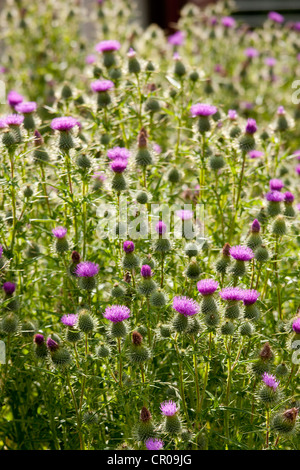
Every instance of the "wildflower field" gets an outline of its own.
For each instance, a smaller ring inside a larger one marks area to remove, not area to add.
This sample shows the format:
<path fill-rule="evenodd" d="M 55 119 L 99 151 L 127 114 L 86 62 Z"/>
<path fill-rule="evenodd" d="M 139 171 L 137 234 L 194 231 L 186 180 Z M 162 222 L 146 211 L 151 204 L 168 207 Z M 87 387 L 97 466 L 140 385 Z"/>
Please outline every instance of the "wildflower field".
<path fill-rule="evenodd" d="M 264 24 L 254 29 L 233 18 L 234 4 L 221 2 L 202 10 L 187 3 L 171 36 L 154 24 L 143 30 L 136 21 L 137 8 L 131 0 L 96 0 L 91 6 L 77 0 L 7 1 L 0 13 L 0 87 L 3 92 L 0 116 L 0 259 L 1 293 L 0 332 L 0 449 L 5 450 L 300 450 L 299 406 L 300 318 L 299 258 L 300 236 L 300 23 L 290 23 L 277 12 L 267 13 Z"/>

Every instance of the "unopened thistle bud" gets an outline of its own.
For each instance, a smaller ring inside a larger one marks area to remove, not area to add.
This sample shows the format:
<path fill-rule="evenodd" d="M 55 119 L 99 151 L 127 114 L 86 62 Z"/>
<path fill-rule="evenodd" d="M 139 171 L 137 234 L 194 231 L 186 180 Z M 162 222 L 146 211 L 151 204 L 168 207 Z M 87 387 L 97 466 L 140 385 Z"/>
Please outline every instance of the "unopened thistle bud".
<path fill-rule="evenodd" d="M 219 170 L 225 166 L 225 161 L 222 155 L 220 154 L 214 154 L 216 155 L 211 155 L 209 159 L 209 165 L 210 169 L 214 171 L 218 171 Z"/>
<path fill-rule="evenodd" d="M 255 259 L 260 263 L 262 263 L 266 262 L 269 258 L 269 253 L 265 245 L 262 245 L 256 249 L 254 255 Z"/>
<path fill-rule="evenodd" d="M 72 360 L 71 356 L 68 350 L 60 345 L 51 338 L 47 338 L 47 346 L 49 350 L 53 364 L 59 367 L 64 367 L 68 366 L 71 362 Z"/>
<path fill-rule="evenodd" d="M 234 333 L 235 329 L 235 325 L 230 321 L 226 321 L 222 326 L 221 324 L 221 334 L 225 336 L 232 336 Z"/>
<path fill-rule="evenodd" d="M 96 353 L 97 357 L 104 359 L 110 356 L 111 352 L 111 348 L 108 345 L 104 344 L 100 344 L 96 349 Z"/>
<path fill-rule="evenodd" d="M 193 259 L 189 264 L 186 270 L 186 276 L 190 279 L 194 280 L 198 280 L 201 274 L 201 269 L 196 259 Z"/>
<path fill-rule="evenodd" d="M 1 331 L 8 335 L 10 335 L 14 334 L 18 331 L 19 325 L 19 319 L 18 317 L 15 313 L 11 312 L 3 316 L 0 323 Z"/>
<path fill-rule="evenodd" d="M 275 371 L 276 375 L 280 377 L 284 377 L 288 375 L 289 374 L 289 370 L 286 364 L 284 363 L 282 363 L 277 366 Z"/>
<path fill-rule="evenodd" d="M 156 307 L 160 308 L 165 306 L 167 301 L 166 298 L 165 294 L 160 290 L 162 289 L 158 289 L 158 290 L 153 292 L 150 296 L 150 305 Z"/>
<path fill-rule="evenodd" d="M 284 216 L 282 215 L 278 215 L 272 224 L 272 232 L 274 236 L 280 237 L 286 234 L 287 230 L 287 228 Z"/>
<path fill-rule="evenodd" d="M 173 184 L 178 183 L 180 180 L 180 174 L 177 168 L 175 167 L 174 167 L 170 169 L 167 175 L 168 181 Z"/>
<path fill-rule="evenodd" d="M 240 335 L 244 337 L 244 336 L 251 337 L 254 331 L 253 325 L 249 322 L 246 322 L 241 325 L 239 329 Z"/>
<path fill-rule="evenodd" d="M 289 126 L 288 122 L 285 115 L 285 110 L 283 106 L 280 106 L 277 111 L 277 123 L 276 130 L 280 132 L 283 132 L 287 130 Z"/>
<path fill-rule="evenodd" d="M 91 315 L 90 311 L 86 309 L 83 309 L 79 312 L 78 317 L 77 325 L 79 329 L 79 330 L 83 332 L 84 333 L 90 333 L 97 328 L 97 323 L 93 316 Z"/>
<path fill-rule="evenodd" d="M 125 296 L 125 291 L 117 282 L 113 287 L 111 291 L 111 296 L 115 298 L 121 298 Z"/>

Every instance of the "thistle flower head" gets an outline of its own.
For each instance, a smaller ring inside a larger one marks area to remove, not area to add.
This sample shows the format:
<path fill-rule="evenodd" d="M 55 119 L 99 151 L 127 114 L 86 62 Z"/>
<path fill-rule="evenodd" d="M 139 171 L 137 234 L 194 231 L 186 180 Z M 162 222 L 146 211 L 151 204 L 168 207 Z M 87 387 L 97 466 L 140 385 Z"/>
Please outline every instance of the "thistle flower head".
<path fill-rule="evenodd" d="M 249 58 L 253 58 L 258 57 L 259 53 L 258 50 L 252 47 L 247 48 L 244 52 L 245 56 Z"/>
<path fill-rule="evenodd" d="M 246 134 L 254 134 L 257 130 L 257 125 L 255 119 L 249 118 L 246 125 L 245 130 Z"/>
<path fill-rule="evenodd" d="M 173 308 L 179 313 L 185 316 L 192 316 L 198 313 L 199 311 L 199 305 L 192 299 L 185 296 L 175 296 L 173 300 Z"/>
<path fill-rule="evenodd" d="M 278 107 L 277 111 L 277 115 L 282 116 L 280 115 L 284 115 L 286 114 L 285 109 L 282 105 Z"/>
<path fill-rule="evenodd" d="M 275 391 L 277 388 L 280 382 L 275 379 L 277 378 L 273 375 L 266 372 L 265 372 L 262 377 L 262 379 L 266 386 L 270 387 L 271 388 Z"/>
<path fill-rule="evenodd" d="M 258 150 L 252 150 L 248 152 L 249 157 L 252 159 L 260 158 L 260 157 L 264 156 L 264 153 Z"/>
<path fill-rule="evenodd" d="M 99 182 L 103 182 L 107 179 L 106 175 L 102 172 L 101 171 L 97 171 L 92 174 L 94 175 L 91 175 L 91 177 Z"/>
<path fill-rule="evenodd" d="M 212 115 L 216 113 L 217 112 L 217 108 L 214 106 L 208 104 L 202 103 L 197 103 L 199 104 L 192 105 L 190 109 L 190 110 L 192 117 L 201 116 L 207 117 Z"/>
<path fill-rule="evenodd" d="M 77 266 L 75 272 L 78 278 L 79 277 L 93 277 L 97 275 L 99 271 L 99 265 L 93 262 L 89 261 L 83 261 L 85 262 L 80 262 Z"/>
<path fill-rule="evenodd" d="M 141 276 L 145 278 L 148 278 L 152 276 L 152 271 L 150 266 L 148 265 L 143 265 L 141 268 Z"/>
<path fill-rule="evenodd" d="M 238 301 L 242 300 L 242 291 L 240 288 L 236 287 L 228 287 L 223 289 L 218 293 L 223 300 L 228 301 Z"/>
<path fill-rule="evenodd" d="M 253 289 L 250 289 L 242 291 L 242 299 L 244 303 L 244 305 L 251 305 L 255 303 L 260 295 L 260 293 Z"/>
<path fill-rule="evenodd" d="M 270 202 L 280 202 L 284 200 L 284 194 L 279 191 L 269 191 L 265 196 L 266 199 Z"/>
<path fill-rule="evenodd" d="M 116 51 L 120 49 L 121 45 L 117 40 L 105 40 L 100 42 L 95 46 L 95 50 L 98 52 L 109 52 Z"/>
<path fill-rule="evenodd" d="M 292 203 L 293 202 L 295 198 L 293 194 L 290 192 L 285 192 L 284 195 L 284 201 L 288 203 Z"/>
<path fill-rule="evenodd" d="M 162 221 L 161 220 L 156 224 L 155 228 L 156 232 L 160 235 L 164 234 L 166 232 L 167 228 L 166 224 Z"/>
<path fill-rule="evenodd" d="M 16 286 L 16 284 L 8 281 L 4 283 L 2 287 L 5 293 L 9 295 L 11 295 L 15 292 Z"/>
<path fill-rule="evenodd" d="M 123 244 L 123 249 L 125 253 L 130 253 L 134 251 L 135 247 L 134 243 L 131 241 L 125 241 Z"/>
<path fill-rule="evenodd" d="M 235 121 L 238 117 L 237 111 L 232 109 L 231 108 L 228 112 L 228 118 L 233 121 Z"/>
<path fill-rule="evenodd" d="M 163 448 L 164 444 L 165 443 L 161 440 L 156 438 L 150 438 L 145 441 L 146 448 L 149 450 L 160 450 Z"/>
<path fill-rule="evenodd" d="M 3 129 L 7 127 L 7 124 L 5 118 L 1 118 L 0 121 L 0 129 Z"/>
<path fill-rule="evenodd" d="M 279 24 L 282 24 L 284 21 L 284 17 L 280 14 L 279 13 L 274 11 L 270 11 L 268 14 L 268 18 L 273 21 Z"/>
<path fill-rule="evenodd" d="M 43 335 L 41 334 L 37 334 L 35 335 L 34 336 L 34 340 L 35 344 L 40 345 L 45 343 L 45 339 Z"/>
<path fill-rule="evenodd" d="M 47 346 L 50 351 L 54 351 L 58 349 L 59 347 L 58 343 L 51 338 L 49 337 L 46 342 Z"/>
<path fill-rule="evenodd" d="M 15 114 L 10 114 L 12 115 L 8 115 L 5 119 L 6 124 L 9 126 L 20 126 L 23 122 L 24 120 L 24 116 L 19 115 Z"/>
<path fill-rule="evenodd" d="M 284 182 L 283 184 L 282 180 L 274 178 L 276 179 L 270 179 L 269 186 L 271 191 L 280 191 L 284 186 Z"/>
<path fill-rule="evenodd" d="M 52 230 L 53 235 L 57 238 L 60 239 L 64 238 L 67 232 L 67 229 L 61 226 L 58 226 Z"/>
<path fill-rule="evenodd" d="M 117 158 L 111 162 L 110 165 L 111 170 L 115 173 L 123 173 L 127 167 L 128 163 L 127 160 L 121 158 Z"/>
<path fill-rule="evenodd" d="M 236 22 L 234 18 L 229 16 L 226 16 L 221 19 L 221 21 L 222 25 L 227 28 L 233 28 L 235 26 Z"/>
<path fill-rule="evenodd" d="M 114 323 L 122 322 L 130 317 L 130 309 L 127 307 L 123 305 L 114 305 L 106 308 L 104 313 L 103 314 L 104 317 Z"/>
<path fill-rule="evenodd" d="M 201 295 L 205 296 L 208 295 L 212 295 L 217 289 L 219 285 L 219 283 L 213 279 L 202 279 L 204 280 L 200 280 L 197 284 L 197 288 Z"/>
<path fill-rule="evenodd" d="M 178 210 L 176 211 L 176 215 L 182 220 L 191 220 L 193 217 L 193 211 L 189 210 L 187 210 L 181 209 L 183 210 Z"/>
<path fill-rule="evenodd" d="M 183 44 L 185 38 L 185 34 L 181 31 L 179 31 L 181 30 L 177 31 L 173 34 L 168 37 L 168 43 L 174 46 L 179 46 Z"/>
<path fill-rule="evenodd" d="M 173 416 L 178 412 L 177 407 L 175 402 L 171 400 L 167 401 L 164 401 L 160 406 L 161 411 L 164 416 Z"/>
<path fill-rule="evenodd" d="M 78 314 L 67 314 L 62 316 L 61 321 L 64 325 L 71 327 L 74 327 L 78 320 Z"/>
<path fill-rule="evenodd" d="M 22 102 L 23 102 L 24 98 L 24 97 L 15 91 L 13 90 L 12 90 L 8 93 L 7 98 L 8 104 L 13 107 Z"/>
<path fill-rule="evenodd" d="M 31 102 L 24 102 L 20 103 L 15 106 L 15 110 L 19 113 L 26 114 L 28 114 L 36 112 L 37 108 L 37 103 L 33 101 L 29 101 Z"/>
<path fill-rule="evenodd" d="M 129 150 L 123 147 L 118 147 L 118 146 L 108 150 L 107 153 L 108 158 L 112 160 L 121 159 L 128 160 L 129 156 L 130 158 L 130 154 Z"/>
<path fill-rule="evenodd" d="M 293 322 L 292 327 L 295 333 L 300 334 L 300 316 L 296 318 Z"/>
<path fill-rule="evenodd" d="M 92 91 L 99 93 L 100 92 L 105 92 L 111 89 L 112 88 L 114 88 L 114 84 L 112 81 L 108 80 L 96 80 L 91 83 L 91 87 Z"/>
<path fill-rule="evenodd" d="M 260 227 L 261 229 L 259 221 L 256 218 L 252 223 L 251 228 L 251 232 L 255 232 L 256 233 L 260 232 Z"/>
<path fill-rule="evenodd" d="M 249 261 L 254 257 L 254 253 L 253 252 L 250 248 L 245 246 L 238 245 L 230 248 L 230 255 L 235 259 L 241 261 Z"/>
<path fill-rule="evenodd" d="M 53 119 L 51 123 L 51 127 L 53 130 L 57 130 L 61 132 L 69 131 L 76 126 L 76 125 L 80 127 L 80 125 L 76 119 L 72 117 L 68 116 L 69 117 L 58 117 Z"/>
<path fill-rule="evenodd" d="M 265 64 L 270 67 L 274 67 L 275 66 L 277 61 L 276 60 L 275 58 L 271 57 L 266 57 L 265 60 Z"/>
<path fill-rule="evenodd" d="M 90 64 L 89 65 L 94 63 L 96 62 L 96 58 L 95 55 L 91 54 L 90 54 L 88 55 L 87 55 L 85 60 L 86 64 Z"/>

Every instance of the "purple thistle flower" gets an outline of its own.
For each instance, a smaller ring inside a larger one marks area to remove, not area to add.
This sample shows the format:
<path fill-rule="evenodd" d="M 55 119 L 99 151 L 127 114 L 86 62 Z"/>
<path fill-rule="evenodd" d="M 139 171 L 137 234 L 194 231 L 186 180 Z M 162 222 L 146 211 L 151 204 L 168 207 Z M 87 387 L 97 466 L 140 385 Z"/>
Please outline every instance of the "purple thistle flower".
<path fill-rule="evenodd" d="M 44 336 L 41 334 L 36 334 L 34 337 L 34 341 L 38 346 L 44 344 L 45 340 Z"/>
<path fill-rule="evenodd" d="M 57 227 L 52 230 L 53 235 L 57 238 L 60 239 L 64 238 L 67 232 L 67 229 L 61 226 Z"/>
<path fill-rule="evenodd" d="M 300 316 L 296 318 L 293 322 L 292 327 L 294 331 L 296 334 L 300 334 Z"/>
<path fill-rule="evenodd" d="M 277 61 L 276 60 L 275 58 L 271 57 L 266 57 L 265 60 L 265 64 L 270 67 L 274 67 L 275 66 Z"/>
<path fill-rule="evenodd" d="M 196 302 L 192 299 L 185 296 L 178 296 L 173 298 L 173 308 L 179 313 L 185 316 L 192 316 L 198 313 L 199 311 L 199 306 L 197 302 Z"/>
<path fill-rule="evenodd" d="M 174 46 L 179 46 L 183 44 L 185 36 L 183 32 L 182 31 L 178 31 L 168 37 L 168 43 Z"/>
<path fill-rule="evenodd" d="M 145 441 L 146 448 L 149 450 L 160 450 L 163 448 L 164 444 L 164 443 L 162 440 L 154 438 L 150 438 Z"/>
<path fill-rule="evenodd" d="M 295 169 L 296 172 L 299 176 L 300 174 L 300 165 L 297 165 Z"/>
<path fill-rule="evenodd" d="M 247 290 L 243 290 L 242 293 L 242 299 L 244 303 L 244 305 L 251 305 L 255 303 L 260 295 L 260 293 L 253 289 L 249 289 Z"/>
<path fill-rule="evenodd" d="M 107 178 L 105 174 L 103 172 L 97 171 L 98 172 L 94 172 L 94 174 L 90 176 L 94 179 L 101 182 L 105 181 Z"/>
<path fill-rule="evenodd" d="M 50 351 L 54 351 L 58 349 L 59 347 L 58 343 L 51 338 L 49 337 L 47 340 L 47 346 Z"/>
<path fill-rule="evenodd" d="M 279 191 L 284 187 L 284 183 L 279 179 L 271 179 L 269 183 L 270 189 L 272 191 Z"/>
<path fill-rule="evenodd" d="M 300 204 L 299 202 L 296 206 L 298 211 L 300 211 Z"/>
<path fill-rule="evenodd" d="M 268 18 L 271 20 L 279 24 L 283 23 L 284 21 L 284 17 L 280 14 L 278 12 L 272 11 L 270 13 L 269 11 Z"/>
<path fill-rule="evenodd" d="M 69 131 L 76 126 L 76 125 L 80 127 L 80 123 L 74 118 L 69 116 L 67 117 L 58 117 L 53 119 L 51 123 L 51 127 L 53 130 L 64 131 Z"/>
<path fill-rule="evenodd" d="M 248 134 L 254 134 L 257 130 L 257 125 L 255 119 L 249 118 L 246 125 L 245 132 Z"/>
<path fill-rule="evenodd" d="M 100 42 L 95 46 L 95 50 L 98 52 L 109 52 L 116 51 L 120 49 L 121 45 L 117 40 L 105 40 Z"/>
<path fill-rule="evenodd" d="M 289 204 L 291 204 L 294 200 L 295 199 L 293 194 L 290 192 L 285 192 L 284 195 L 284 201 Z"/>
<path fill-rule="evenodd" d="M 294 150 L 293 154 L 299 161 L 300 159 L 300 149 L 295 151 Z"/>
<path fill-rule="evenodd" d="M 256 219 L 255 219 L 252 224 L 251 228 L 251 232 L 260 232 L 260 227 L 261 229 L 259 221 Z"/>
<path fill-rule="evenodd" d="M 14 114 L 7 116 L 5 119 L 6 124 L 9 126 L 19 126 L 23 123 L 24 119 L 24 116 L 22 116 L 15 114 Z"/>
<path fill-rule="evenodd" d="M 16 286 L 16 284 L 8 281 L 4 283 L 2 287 L 5 292 L 7 295 L 11 295 L 15 292 Z"/>
<path fill-rule="evenodd" d="M 7 98 L 8 104 L 12 107 L 13 107 L 22 102 L 23 102 L 24 98 L 24 97 L 15 91 L 13 90 L 12 90 L 8 93 Z"/>
<path fill-rule="evenodd" d="M 228 301 L 238 301 L 242 300 L 242 291 L 240 288 L 236 287 L 228 287 L 223 289 L 218 293 L 223 300 Z"/>
<path fill-rule="evenodd" d="M 154 143 L 153 146 L 153 150 L 158 154 L 160 154 L 162 152 L 162 148 L 156 143 Z"/>
<path fill-rule="evenodd" d="M 167 401 L 164 401 L 160 406 L 161 411 L 164 416 L 174 416 L 177 412 L 177 406 L 175 402 L 171 400 Z"/>
<path fill-rule="evenodd" d="M 96 62 L 96 58 L 95 55 L 91 54 L 90 54 L 88 55 L 87 55 L 85 60 L 86 64 L 92 64 Z"/>
<path fill-rule="evenodd" d="M 245 56 L 249 58 L 253 58 L 258 57 L 259 53 L 257 49 L 250 47 L 251 48 L 247 48 L 244 52 Z"/>
<path fill-rule="evenodd" d="M 279 106 L 277 110 L 277 115 L 285 115 L 286 111 L 285 113 L 285 108 L 283 106 Z"/>
<path fill-rule="evenodd" d="M 110 165 L 111 170 L 116 173 L 123 173 L 125 170 L 128 164 L 127 160 L 119 158 L 117 158 L 111 162 Z"/>
<path fill-rule="evenodd" d="M 131 241 L 125 241 L 123 244 L 123 249 L 125 253 L 130 253 L 134 251 L 135 247 L 134 243 Z"/>
<path fill-rule="evenodd" d="M 104 313 L 103 314 L 104 317 L 108 320 L 114 323 L 122 322 L 130 317 L 130 310 L 128 307 L 121 305 L 114 305 L 106 308 Z"/>
<path fill-rule="evenodd" d="M 239 245 L 235 246 L 232 246 L 229 251 L 231 256 L 235 259 L 241 261 L 247 261 L 251 260 L 254 256 L 254 254 L 251 248 L 244 246 Z"/>
<path fill-rule="evenodd" d="M 152 271 L 150 266 L 148 265 L 142 265 L 141 270 L 141 276 L 145 278 L 150 278 L 152 275 Z"/>
<path fill-rule="evenodd" d="M 196 104 L 191 106 L 190 110 L 192 117 L 200 116 L 204 116 L 205 117 L 210 116 L 216 113 L 217 112 L 217 108 L 214 106 L 208 104 L 202 103 L 198 103 Z"/>
<path fill-rule="evenodd" d="M 115 147 L 113 148 L 108 150 L 107 153 L 108 158 L 112 160 L 121 159 L 127 160 L 130 156 L 130 154 L 129 150 L 123 147 Z"/>
<path fill-rule="evenodd" d="M 29 101 L 31 102 L 24 102 L 20 103 L 15 106 L 15 110 L 19 113 L 27 114 L 34 113 L 37 109 L 37 103 L 33 101 Z"/>
<path fill-rule="evenodd" d="M 271 388 L 275 391 L 277 388 L 280 382 L 275 379 L 277 378 L 273 375 L 266 372 L 265 372 L 262 377 L 262 379 L 266 386 L 270 387 Z"/>
<path fill-rule="evenodd" d="M 236 22 L 234 18 L 229 16 L 226 16 L 221 19 L 221 21 L 223 26 L 227 28 L 231 28 L 235 26 Z"/>
<path fill-rule="evenodd" d="M 284 194 L 278 191 L 269 191 L 265 196 L 266 199 L 271 202 L 280 202 L 284 200 Z"/>
<path fill-rule="evenodd" d="M 166 233 L 167 228 L 166 224 L 162 221 L 160 221 L 162 220 L 158 221 L 155 227 L 156 232 L 160 235 L 162 235 Z"/>
<path fill-rule="evenodd" d="M 92 91 L 99 93 L 100 92 L 105 92 L 109 90 L 114 87 L 114 83 L 110 80 L 96 80 L 91 83 L 91 87 Z"/>
<path fill-rule="evenodd" d="M 78 314 L 67 314 L 62 316 L 61 321 L 64 325 L 71 327 L 74 327 L 78 320 Z"/>
<path fill-rule="evenodd" d="M 97 275 L 99 271 L 99 265 L 90 261 L 83 261 L 85 262 L 80 262 L 77 266 L 75 272 L 78 278 L 79 277 L 93 277 Z"/>
<path fill-rule="evenodd" d="M 197 284 L 197 288 L 201 295 L 205 296 L 208 295 L 212 295 L 217 289 L 219 285 L 219 283 L 213 279 L 202 279 L 204 280 L 200 280 Z"/>
<path fill-rule="evenodd" d="M 238 118 L 238 115 L 236 110 L 234 110 L 230 109 L 229 111 L 228 109 L 228 117 L 229 119 L 234 121 L 235 120 Z"/>
<path fill-rule="evenodd" d="M 252 150 L 248 152 L 248 154 L 250 157 L 250 158 L 254 159 L 259 158 L 265 155 L 264 154 L 264 153 L 260 151 L 256 150 Z"/>
<path fill-rule="evenodd" d="M 185 220 L 191 220 L 193 217 L 193 211 L 189 210 L 178 210 L 177 209 L 176 214 L 180 219 L 184 221 Z"/>
<path fill-rule="evenodd" d="M 3 247 L 4 246 L 0 245 L 0 258 L 2 258 L 3 252 Z"/>
<path fill-rule="evenodd" d="M 132 48 L 130 48 L 127 54 L 127 57 L 130 59 L 135 57 L 136 55 L 136 51 Z"/>

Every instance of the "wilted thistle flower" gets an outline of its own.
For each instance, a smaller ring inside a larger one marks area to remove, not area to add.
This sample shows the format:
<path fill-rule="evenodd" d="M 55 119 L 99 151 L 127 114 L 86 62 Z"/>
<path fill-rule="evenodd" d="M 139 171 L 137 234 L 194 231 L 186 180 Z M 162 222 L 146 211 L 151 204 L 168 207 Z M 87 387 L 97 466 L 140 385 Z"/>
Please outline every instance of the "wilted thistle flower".
<path fill-rule="evenodd" d="M 246 271 L 245 263 L 246 261 L 250 261 L 254 256 L 254 254 L 251 248 L 242 246 L 241 245 L 237 245 L 230 248 L 230 255 L 236 260 L 233 266 L 230 271 L 234 277 L 239 278 L 237 277 L 242 277 L 245 275 Z"/>
<path fill-rule="evenodd" d="M 242 291 L 240 288 L 236 287 L 229 287 L 222 289 L 219 293 L 219 294 L 222 299 L 226 301 L 225 313 L 225 317 L 232 320 L 238 319 L 240 315 L 240 310 L 239 303 L 242 299 Z"/>
<path fill-rule="evenodd" d="M 79 262 L 78 264 L 75 271 L 76 275 L 79 279 L 79 287 L 85 290 L 92 291 L 96 286 L 96 277 L 99 271 L 99 265 L 90 261 Z"/>
<path fill-rule="evenodd" d="M 178 296 L 173 298 L 173 308 L 178 314 L 173 321 L 173 326 L 174 330 L 180 333 L 184 331 L 188 328 L 188 317 L 195 315 L 199 312 L 199 304 L 192 299 L 185 296 Z"/>
<path fill-rule="evenodd" d="M 34 133 L 35 138 L 34 140 L 34 144 L 35 148 L 33 154 L 33 158 L 34 162 L 38 163 L 41 165 L 44 163 L 49 161 L 49 155 L 47 151 L 45 150 L 44 145 L 44 140 L 42 136 L 38 130 L 35 130 Z"/>
<path fill-rule="evenodd" d="M 249 236 L 248 235 L 247 242 L 247 246 L 253 250 L 255 250 L 262 244 L 262 240 L 260 234 L 260 224 L 259 222 L 256 218 L 252 223 Z"/>
<path fill-rule="evenodd" d="M 249 118 L 246 125 L 245 129 L 245 133 L 240 137 L 239 142 L 240 149 L 244 152 L 248 152 L 254 149 L 256 144 L 255 145 L 255 140 L 253 136 L 254 134 L 257 130 L 257 125 L 255 120 L 251 118 Z"/>
<path fill-rule="evenodd" d="M 95 46 L 95 50 L 103 54 L 103 62 L 105 67 L 108 68 L 112 67 L 112 66 L 116 65 L 116 59 L 114 53 L 114 52 L 119 50 L 121 46 L 119 42 L 116 40 L 104 40 L 99 43 Z"/>
<path fill-rule="evenodd" d="M 267 212 L 270 217 L 274 217 L 279 214 L 281 213 L 281 204 L 280 204 L 284 199 L 284 194 L 279 191 L 269 191 L 271 192 L 267 193 L 265 197 L 268 202 L 267 207 Z"/>
<path fill-rule="evenodd" d="M 36 112 L 37 108 L 37 103 L 32 101 L 30 102 L 24 102 L 20 103 L 15 106 L 15 110 L 19 113 L 23 114 L 24 116 L 24 128 L 27 130 L 35 129 L 35 121 L 33 115 Z"/>
<path fill-rule="evenodd" d="M 78 252 L 74 250 L 71 255 L 71 262 L 69 266 L 68 267 L 68 274 L 73 277 L 76 277 L 76 270 L 77 266 L 79 263 L 81 258 L 79 253 Z"/>
<path fill-rule="evenodd" d="M 153 163 L 153 159 L 151 154 L 148 148 L 148 143 L 147 139 L 148 137 L 146 129 L 142 127 L 139 133 L 138 138 L 138 151 L 135 157 L 135 159 L 136 165 L 142 167 L 142 169 L 147 169 L 145 168 Z"/>
<path fill-rule="evenodd" d="M 163 448 L 164 444 L 165 443 L 161 440 L 156 438 L 150 438 L 145 441 L 145 445 L 148 450 L 160 450 Z"/>
<path fill-rule="evenodd" d="M 68 241 L 66 239 L 67 229 L 61 226 L 59 226 L 55 228 L 51 231 L 56 239 L 55 248 L 57 253 L 60 254 L 64 253 L 64 252 L 68 251 L 69 247 Z"/>
<path fill-rule="evenodd" d="M 270 368 L 270 364 L 271 364 L 274 358 L 274 355 L 272 351 L 268 342 L 266 343 L 265 343 L 263 347 L 259 353 L 257 358 L 251 365 L 251 372 L 257 376 L 261 376 L 263 373 L 268 372 Z"/>
<path fill-rule="evenodd" d="M 276 237 L 280 237 L 286 234 L 287 230 L 287 228 L 284 216 L 282 215 L 278 215 L 274 220 L 272 224 L 272 229 L 271 227 L 272 234 L 276 236 Z"/>
<path fill-rule="evenodd" d="M 258 320 L 260 316 L 260 313 L 258 307 L 256 306 L 256 302 L 260 294 L 260 293 L 253 289 L 250 289 L 242 291 L 242 299 L 244 303 L 245 307 L 244 318 L 247 319 L 254 321 Z"/>
<path fill-rule="evenodd" d="M 128 270 L 131 271 L 139 266 L 140 261 L 138 257 L 133 253 L 135 248 L 135 246 L 133 242 L 128 240 L 123 243 L 123 249 L 125 253 L 125 254 L 122 260 L 122 264 L 123 268 Z"/>
<path fill-rule="evenodd" d="M 143 407 L 140 414 L 140 418 L 138 423 L 134 429 L 133 432 L 134 438 L 139 441 L 145 441 L 149 439 L 154 438 L 155 434 L 155 430 L 151 414 L 149 410 L 145 407 Z"/>
<path fill-rule="evenodd" d="M 228 243 L 226 243 L 223 247 L 221 254 L 221 255 L 217 261 L 215 267 L 217 272 L 222 275 L 226 274 L 226 273 L 231 261 L 230 252 L 230 244 Z"/>
<path fill-rule="evenodd" d="M 110 329 L 111 336 L 116 338 L 125 337 L 127 333 L 126 324 L 122 323 L 130 317 L 130 309 L 123 305 L 114 305 L 106 308 L 103 314 L 104 318 L 112 322 L 111 331 Z"/>
<path fill-rule="evenodd" d="M 37 357 L 43 359 L 45 359 L 48 355 L 48 351 L 44 336 L 41 334 L 38 334 L 34 335 L 34 342 L 35 346 L 34 350 Z"/>
<path fill-rule="evenodd" d="M 51 124 L 51 128 L 54 130 L 59 131 L 59 141 L 58 145 L 61 150 L 68 152 L 71 148 L 76 147 L 71 133 L 72 129 L 76 126 L 80 126 L 79 122 L 75 118 L 71 117 L 57 117 L 52 120 Z"/>
<path fill-rule="evenodd" d="M 298 408 L 292 408 L 277 414 L 272 418 L 271 423 L 271 429 L 280 435 L 287 436 L 293 434 L 296 429 L 296 423 L 299 410 Z"/>
<path fill-rule="evenodd" d="M 198 129 L 200 133 L 204 133 L 209 131 L 211 129 L 211 125 L 209 119 L 209 117 L 217 113 L 217 108 L 214 106 L 208 104 L 202 103 L 197 103 L 199 104 L 192 105 L 190 111 L 192 117 L 198 117 Z"/>
<path fill-rule="evenodd" d="M 285 207 L 284 212 L 284 216 L 293 218 L 296 215 L 295 212 L 294 208 L 292 206 L 293 203 L 295 198 L 294 199 L 294 195 L 290 192 L 285 192 L 284 195 L 284 203 Z"/>
<path fill-rule="evenodd" d="M 177 406 L 175 402 L 171 400 L 163 402 L 160 406 L 161 412 L 166 418 L 165 424 L 164 427 L 166 432 L 173 435 L 179 434 L 181 430 L 181 423 L 177 414 L 178 410 L 177 411 Z"/>
<path fill-rule="evenodd" d="M 54 365 L 60 367 L 64 367 L 68 366 L 71 362 L 72 360 L 71 356 L 69 352 L 66 348 L 64 348 L 51 338 L 47 338 L 47 347 L 50 353 L 52 361 Z"/>
<path fill-rule="evenodd" d="M 137 364 L 141 364 L 146 361 L 150 358 L 150 353 L 149 349 L 142 344 L 143 340 L 142 336 L 139 332 L 135 331 L 132 334 L 132 342 L 129 348 L 128 356 L 130 361 Z"/>
<path fill-rule="evenodd" d="M 280 394 L 278 388 L 280 382 L 276 380 L 276 377 L 266 372 L 262 375 L 262 378 L 263 384 L 258 392 L 258 396 L 260 400 L 261 401 L 267 405 L 273 404 L 277 402 L 279 398 Z"/>
<path fill-rule="evenodd" d="M 108 80 L 96 80 L 91 83 L 91 88 L 93 92 L 97 93 L 97 99 L 98 109 L 102 109 L 107 107 L 111 102 L 111 98 L 108 92 L 110 89 L 114 88 L 114 84 L 112 81 Z"/>

